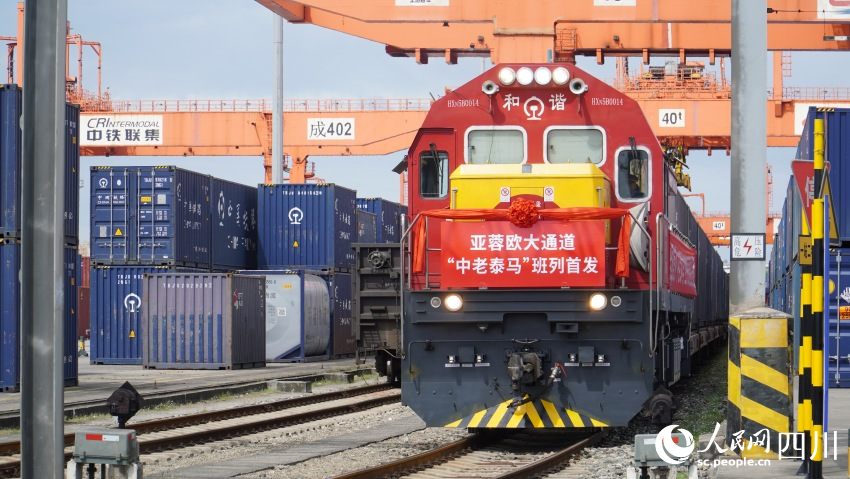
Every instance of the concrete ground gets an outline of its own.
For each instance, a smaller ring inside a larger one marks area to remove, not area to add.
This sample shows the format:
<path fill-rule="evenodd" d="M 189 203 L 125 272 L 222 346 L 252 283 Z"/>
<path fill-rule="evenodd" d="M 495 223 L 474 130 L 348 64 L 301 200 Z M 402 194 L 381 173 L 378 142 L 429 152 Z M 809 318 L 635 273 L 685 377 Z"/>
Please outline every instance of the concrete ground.
<path fill-rule="evenodd" d="M 850 389 L 831 388 L 829 393 L 828 426 L 829 433 L 828 456 L 822 461 L 823 478 L 848 478 L 848 429 L 850 425 Z M 742 466 L 727 464 L 716 468 L 716 477 L 726 479 L 794 478 L 801 465 L 800 461 L 785 459 L 780 460 L 772 460 L 769 465 L 746 465 Z M 837 434 L 838 450 L 833 447 L 833 434 Z M 731 457 L 721 457 L 717 459 L 735 460 Z"/>

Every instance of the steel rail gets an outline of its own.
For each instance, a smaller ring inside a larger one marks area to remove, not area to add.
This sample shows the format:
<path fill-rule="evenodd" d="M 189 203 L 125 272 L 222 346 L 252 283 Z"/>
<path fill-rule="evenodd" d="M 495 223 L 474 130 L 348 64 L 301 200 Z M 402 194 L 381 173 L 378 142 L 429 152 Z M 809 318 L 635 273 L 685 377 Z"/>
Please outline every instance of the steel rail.
<path fill-rule="evenodd" d="M 145 453 L 157 452 L 179 444 L 189 442 L 196 443 L 213 440 L 218 433 L 220 437 L 233 437 L 253 432 L 286 426 L 358 411 L 398 401 L 401 395 L 396 394 L 380 398 L 366 400 L 308 413 L 301 413 L 270 420 L 254 422 L 208 431 L 204 434 L 196 433 L 175 438 L 150 439 L 146 440 L 143 435 L 155 432 L 193 426 L 282 410 L 330 401 L 350 398 L 392 389 L 389 383 L 375 385 L 333 392 L 276 401 L 271 403 L 237 407 L 219 411 L 215 411 L 137 423 L 129 428 L 135 430 L 140 438 L 140 452 Z M 20 459 L 12 456 L 20 455 L 20 441 L 7 441 L 0 444 L 0 459 L 0 477 L 15 477 L 20 471 Z M 75 433 L 64 434 L 65 447 L 74 446 Z M 65 461 L 70 460 L 70 453 L 66 453 Z"/>
<path fill-rule="evenodd" d="M 587 438 L 580 441 L 558 452 L 526 466 L 522 467 L 499 476 L 495 479 L 523 479 L 531 477 L 537 477 L 553 469 L 561 467 L 575 455 L 587 447 L 593 446 L 601 440 L 607 433 L 607 431 L 600 431 Z"/>
<path fill-rule="evenodd" d="M 269 419 L 248 422 L 211 429 L 205 429 L 200 431 L 184 432 L 176 436 L 152 439 L 139 436 L 140 454 L 146 454 L 183 447 L 187 444 L 197 444 L 246 435 L 267 430 L 286 427 L 318 420 L 357 412 L 388 404 L 395 403 L 400 400 L 400 393 L 380 397 L 365 399 L 342 405 L 318 410 L 276 417 Z"/>
<path fill-rule="evenodd" d="M 406 458 L 377 466 L 332 477 L 331 479 L 375 479 L 390 476 L 397 476 L 424 467 L 448 460 L 466 450 L 476 448 L 484 441 L 480 435 L 472 435 L 449 444 Z"/>
<path fill-rule="evenodd" d="M 491 437 L 478 435 L 472 435 L 449 444 L 411 457 L 365 469 L 335 476 L 331 479 L 378 479 L 388 477 L 400 477 L 433 465 L 445 462 L 465 452 L 490 445 L 500 439 L 510 438 L 510 436 Z M 535 462 L 498 476 L 493 479 L 522 479 L 538 476 L 561 466 L 580 451 L 599 442 L 608 432 L 600 431 L 579 439 L 564 449 Z"/>

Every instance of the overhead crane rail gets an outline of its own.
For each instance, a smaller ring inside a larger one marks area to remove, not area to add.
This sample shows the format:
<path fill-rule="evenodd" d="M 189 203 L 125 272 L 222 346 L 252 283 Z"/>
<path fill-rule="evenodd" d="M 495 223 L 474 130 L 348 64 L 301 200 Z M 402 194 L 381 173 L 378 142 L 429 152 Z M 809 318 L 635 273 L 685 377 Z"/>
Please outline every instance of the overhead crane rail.
<path fill-rule="evenodd" d="M 267 99 L 201 100 L 118 100 L 104 101 L 93 98 L 89 100 L 85 99 L 80 102 L 82 112 L 107 112 L 122 113 L 155 112 L 272 112 L 273 101 Z M 300 112 L 347 112 L 394 111 L 414 111 L 429 110 L 432 100 L 428 99 L 290 99 L 283 101 L 283 111 Z"/>

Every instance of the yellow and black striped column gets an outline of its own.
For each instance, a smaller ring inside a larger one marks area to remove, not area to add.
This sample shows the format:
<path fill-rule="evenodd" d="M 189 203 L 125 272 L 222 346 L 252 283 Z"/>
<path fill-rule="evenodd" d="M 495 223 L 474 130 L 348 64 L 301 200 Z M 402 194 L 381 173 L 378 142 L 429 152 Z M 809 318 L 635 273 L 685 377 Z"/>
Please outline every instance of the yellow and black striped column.
<path fill-rule="evenodd" d="M 812 279 L 811 283 L 812 309 L 811 392 L 812 416 L 811 439 L 813 443 L 809 478 L 822 479 L 824 415 L 823 407 L 824 393 L 824 329 L 823 325 L 824 317 L 824 204 L 820 188 L 823 183 L 824 151 L 824 127 L 822 119 L 814 119 L 814 178 L 816 194 L 812 207 Z"/>
<path fill-rule="evenodd" d="M 791 378 L 789 364 L 791 352 L 787 326 L 790 317 L 782 312 L 766 308 L 756 308 L 730 318 L 728 379 L 727 440 L 730 446 L 736 432 L 744 430 L 743 439 L 747 441 L 743 448 L 736 448 L 743 458 L 768 459 L 778 459 L 779 434 L 791 432 Z M 762 444 L 750 443 L 750 439 L 757 438 L 763 429 L 767 430 L 769 441 L 761 434 Z"/>
<path fill-rule="evenodd" d="M 812 424 L 811 415 L 811 355 L 812 335 L 811 330 L 812 322 L 811 293 L 812 245 L 807 226 L 808 219 L 803 218 L 803 232 L 805 236 L 801 236 L 799 258 L 801 269 L 801 285 L 800 338 L 798 354 L 799 375 L 798 380 L 798 399 L 797 432 L 803 433 L 804 443 L 804 463 L 799 472 L 808 472 L 810 458 L 812 454 L 810 437 Z"/>

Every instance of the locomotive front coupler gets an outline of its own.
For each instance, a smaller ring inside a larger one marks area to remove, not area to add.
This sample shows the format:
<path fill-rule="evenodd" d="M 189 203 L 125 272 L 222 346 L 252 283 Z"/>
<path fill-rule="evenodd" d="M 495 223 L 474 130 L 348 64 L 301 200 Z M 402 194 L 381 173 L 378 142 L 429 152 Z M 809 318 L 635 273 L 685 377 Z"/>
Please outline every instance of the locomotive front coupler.
<path fill-rule="evenodd" d="M 535 385 L 544 376 L 543 367 L 543 362 L 547 360 L 549 356 L 549 351 L 532 349 L 531 346 L 540 340 L 534 339 L 513 339 L 512 341 L 521 347 L 505 350 L 505 354 L 507 366 L 507 375 L 511 380 L 511 387 L 513 391 L 519 391 L 524 385 Z"/>
<path fill-rule="evenodd" d="M 556 364 L 552 369 L 543 388 L 537 393 L 524 399 L 520 397 L 514 398 L 509 407 L 515 408 L 527 403 L 535 401 L 546 393 L 551 388 L 555 381 L 561 374 L 562 366 Z"/>

